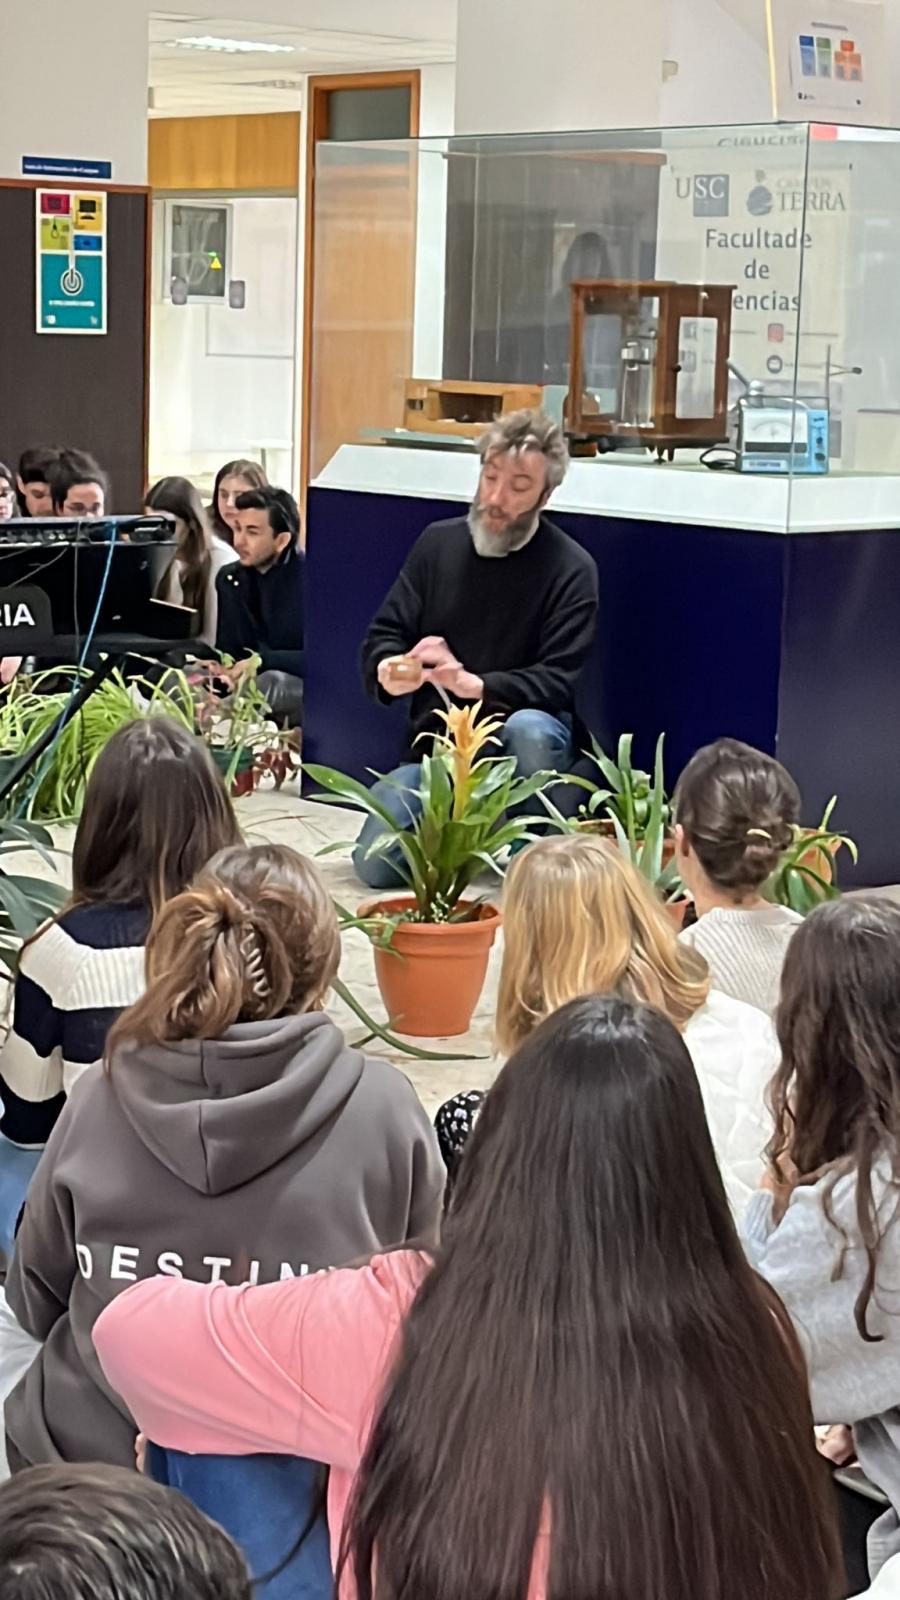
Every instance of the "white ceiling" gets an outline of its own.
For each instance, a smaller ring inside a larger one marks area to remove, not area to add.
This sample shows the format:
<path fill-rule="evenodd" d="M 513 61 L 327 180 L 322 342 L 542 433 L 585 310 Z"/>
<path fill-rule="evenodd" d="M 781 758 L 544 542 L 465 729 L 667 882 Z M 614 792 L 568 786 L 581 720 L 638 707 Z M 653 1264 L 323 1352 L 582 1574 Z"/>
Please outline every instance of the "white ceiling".
<path fill-rule="evenodd" d="M 196 9 L 152 13 L 150 19 L 150 112 L 151 116 L 205 114 L 296 109 L 301 105 L 301 81 L 306 74 L 414 66 L 453 60 L 455 49 L 455 0 L 241 0 L 241 16 L 225 17 Z M 174 48 L 169 41 L 185 36 L 209 36 L 294 46 L 291 54 L 262 52 L 234 54 Z"/>

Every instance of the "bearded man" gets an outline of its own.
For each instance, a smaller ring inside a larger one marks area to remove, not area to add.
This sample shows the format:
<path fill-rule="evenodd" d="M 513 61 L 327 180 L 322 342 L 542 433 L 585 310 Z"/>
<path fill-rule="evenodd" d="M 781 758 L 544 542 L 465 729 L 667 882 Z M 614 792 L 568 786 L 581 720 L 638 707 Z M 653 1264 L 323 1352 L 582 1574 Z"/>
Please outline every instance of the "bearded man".
<path fill-rule="evenodd" d="M 564 477 L 569 458 L 560 428 L 540 412 L 523 411 L 498 419 L 479 439 L 481 465 L 477 494 L 467 516 L 431 525 L 420 536 L 367 632 L 362 649 L 362 671 L 367 690 L 383 704 L 400 695 L 410 695 L 410 761 L 372 791 L 397 818 L 412 815 L 422 747 L 414 742 L 419 734 L 440 729 L 434 713 L 444 705 L 438 686 L 457 702 L 482 701 L 485 713 L 503 716 L 502 753 L 515 756 L 522 777 L 546 768 L 565 773 L 572 765 L 574 698 L 578 677 L 595 635 L 598 599 L 597 571 L 592 558 L 541 512 Z M 382 828 L 377 818 L 368 818 L 353 853 L 357 874 L 372 888 L 392 887 L 402 882 L 390 853 L 369 853 Z"/>

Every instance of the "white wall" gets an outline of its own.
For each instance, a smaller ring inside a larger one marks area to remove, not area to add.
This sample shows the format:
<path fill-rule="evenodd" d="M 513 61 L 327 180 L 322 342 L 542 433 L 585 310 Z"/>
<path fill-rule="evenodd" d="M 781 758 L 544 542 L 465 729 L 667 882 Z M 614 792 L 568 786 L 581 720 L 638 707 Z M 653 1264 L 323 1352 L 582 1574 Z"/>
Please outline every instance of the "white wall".
<path fill-rule="evenodd" d="M 294 436 L 294 368 L 296 201 L 287 197 L 239 198 L 231 201 L 233 224 L 231 276 L 246 281 L 246 308 L 241 310 L 203 304 L 173 305 L 163 294 L 163 202 L 154 202 L 155 265 L 151 325 L 150 454 L 151 477 L 178 473 L 206 480 L 228 456 L 266 457 L 271 478 L 289 487 Z"/>
<path fill-rule="evenodd" d="M 658 121 L 667 0 L 553 0 L 549 6 L 546 0 L 458 0 L 456 132 L 504 132 L 654 126 Z"/>
<path fill-rule="evenodd" d="M 765 29 L 758 26 L 764 11 L 764 0 L 751 0 L 745 25 L 733 15 L 734 3 L 727 7 L 718 0 L 667 0 L 665 57 L 677 64 L 678 72 L 661 86 L 660 121 L 663 126 L 766 121 L 771 119 L 771 89 Z"/>
<path fill-rule="evenodd" d="M 142 0 L 9 0 L 2 7 L 3 83 L 0 92 L 0 176 L 20 177 L 23 154 L 112 161 L 114 183 L 146 184 L 147 163 L 148 5 Z"/>

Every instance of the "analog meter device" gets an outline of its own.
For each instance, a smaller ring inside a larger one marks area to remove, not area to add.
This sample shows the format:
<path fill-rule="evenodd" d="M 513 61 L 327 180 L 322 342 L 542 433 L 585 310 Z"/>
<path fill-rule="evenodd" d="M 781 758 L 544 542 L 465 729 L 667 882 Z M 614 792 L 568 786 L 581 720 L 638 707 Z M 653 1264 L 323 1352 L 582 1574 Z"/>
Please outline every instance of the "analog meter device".
<path fill-rule="evenodd" d="M 768 474 L 825 474 L 828 470 L 829 430 L 827 407 L 791 400 L 779 401 L 760 396 L 749 396 L 739 403 L 738 470 L 745 473 Z"/>

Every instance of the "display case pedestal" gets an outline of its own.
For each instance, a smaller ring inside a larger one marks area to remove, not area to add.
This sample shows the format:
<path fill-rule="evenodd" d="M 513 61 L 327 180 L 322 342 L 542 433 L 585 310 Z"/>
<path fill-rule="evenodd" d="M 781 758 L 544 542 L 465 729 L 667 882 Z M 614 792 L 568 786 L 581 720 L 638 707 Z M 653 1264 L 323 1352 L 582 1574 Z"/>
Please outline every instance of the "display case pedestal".
<path fill-rule="evenodd" d="M 574 467 L 547 514 L 589 551 L 598 564 L 601 603 L 597 640 L 583 675 L 578 710 L 607 748 L 623 730 L 635 732 L 636 760 L 648 764 L 657 734 L 665 731 L 667 778 L 671 784 L 697 747 L 725 734 L 743 739 L 783 759 L 801 786 L 804 821 L 815 824 L 831 794 L 839 795 L 834 824 L 857 839 L 861 859 L 855 873 L 842 861 L 842 882 L 868 886 L 900 882 L 900 744 L 893 727 L 900 699 L 900 526 L 830 529 L 824 525 L 793 534 L 731 523 L 665 520 L 658 511 L 605 514 L 567 509 L 566 500 L 586 500 L 577 474 L 597 473 L 597 500 L 614 501 L 619 473 L 648 475 L 645 499 L 677 502 L 677 468 L 632 468 L 585 463 Z M 308 497 L 305 757 L 365 777 L 368 768 L 384 773 L 397 763 L 406 740 L 406 705 L 379 708 L 362 691 L 358 653 L 366 629 L 419 533 L 432 521 L 458 516 L 475 483 L 476 462 L 435 453 L 431 462 L 401 463 L 404 452 L 345 447 Z M 726 484 L 691 474 L 692 482 L 710 486 L 705 515 L 753 508 L 753 488 L 743 479 Z M 457 492 L 431 496 L 388 487 L 388 475 L 402 481 L 405 467 L 422 481 L 453 475 Z M 760 505 L 776 486 L 759 484 Z M 887 480 L 881 479 L 884 506 L 891 504 Z"/>

